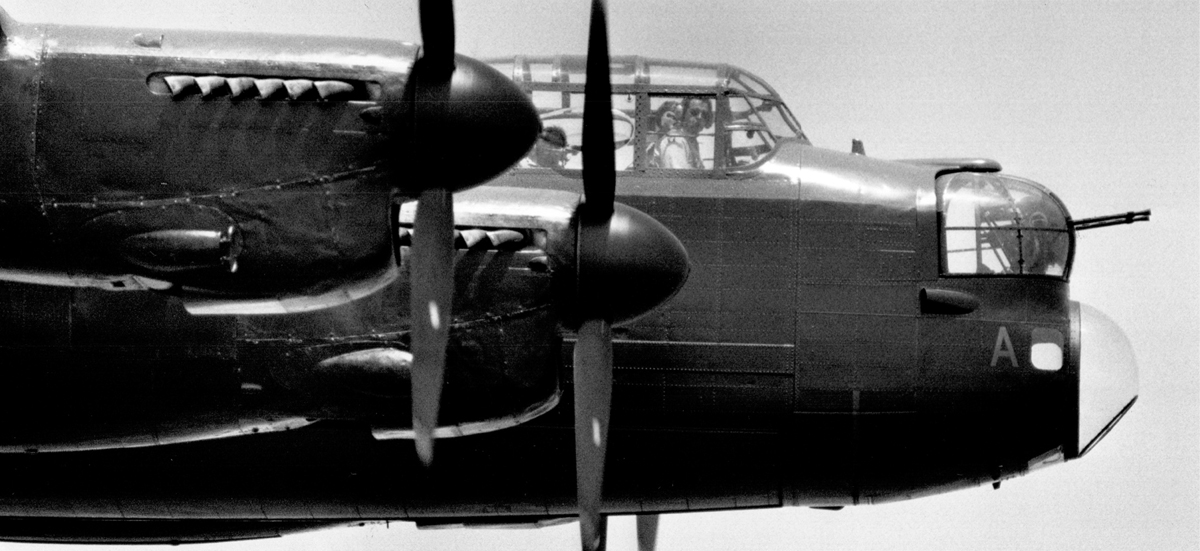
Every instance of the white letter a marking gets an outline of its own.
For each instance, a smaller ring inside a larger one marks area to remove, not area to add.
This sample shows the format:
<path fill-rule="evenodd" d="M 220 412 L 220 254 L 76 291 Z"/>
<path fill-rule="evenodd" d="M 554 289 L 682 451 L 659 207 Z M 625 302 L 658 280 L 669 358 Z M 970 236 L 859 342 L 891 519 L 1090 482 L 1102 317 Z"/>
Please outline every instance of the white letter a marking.
<path fill-rule="evenodd" d="M 991 367 L 995 367 L 1000 358 L 1004 357 L 1010 360 L 1012 367 L 1019 367 L 1018 361 L 1010 338 L 1007 330 L 1005 326 L 1000 326 L 998 334 L 996 338 L 993 356 L 990 363 Z"/>

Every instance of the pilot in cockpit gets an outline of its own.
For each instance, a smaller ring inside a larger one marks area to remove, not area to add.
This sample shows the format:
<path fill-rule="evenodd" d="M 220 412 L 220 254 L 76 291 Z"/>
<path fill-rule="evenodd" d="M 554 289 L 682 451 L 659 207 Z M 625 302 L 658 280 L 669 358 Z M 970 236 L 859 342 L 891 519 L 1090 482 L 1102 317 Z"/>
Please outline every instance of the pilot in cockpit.
<path fill-rule="evenodd" d="M 559 126 L 553 125 L 545 128 L 536 141 L 532 150 L 523 162 L 521 166 L 537 167 L 560 168 L 564 167 L 574 150 L 568 148 L 567 133 Z"/>
<path fill-rule="evenodd" d="M 713 112 L 710 100 L 696 97 L 686 97 L 678 101 L 667 101 L 653 112 L 649 125 L 650 134 L 660 136 L 649 146 L 648 159 L 652 168 L 682 169 L 705 169 L 697 136 L 705 129 L 713 126 Z"/>

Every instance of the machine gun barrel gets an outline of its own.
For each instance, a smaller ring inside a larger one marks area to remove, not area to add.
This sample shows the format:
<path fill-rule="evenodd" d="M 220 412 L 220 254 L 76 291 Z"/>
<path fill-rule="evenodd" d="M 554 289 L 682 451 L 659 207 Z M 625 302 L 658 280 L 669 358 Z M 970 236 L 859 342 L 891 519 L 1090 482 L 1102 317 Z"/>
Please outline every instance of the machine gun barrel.
<path fill-rule="evenodd" d="M 1077 231 L 1092 229 L 1123 224 L 1130 224 L 1145 221 L 1149 221 L 1151 212 L 1150 210 L 1145 210 L 1136 212 L 1132 211 L 1121 214 L 1108 215 L 1072 221 L 1071 226 Z"/>

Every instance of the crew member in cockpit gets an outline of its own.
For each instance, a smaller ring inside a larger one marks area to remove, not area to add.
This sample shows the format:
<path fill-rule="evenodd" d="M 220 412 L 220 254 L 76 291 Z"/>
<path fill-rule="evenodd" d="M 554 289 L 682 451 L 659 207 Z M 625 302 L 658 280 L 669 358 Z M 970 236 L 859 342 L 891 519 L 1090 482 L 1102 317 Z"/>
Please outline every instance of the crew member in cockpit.
<path fill-rule="evenodd" d="M 713 125 L 713 114 L 711 102 L 705 98 L 687 97 L 678 102 L 670 101 L 663 103 L 653 114 L 650 123 L 650 132 L 660 137 L 651 144 L 648 158 L 652 168 L 680 169 L 705 169 L 697 137 L 701 131 Z"/>
<path fill-rule="evenodd" d="M 572 151 L 568 146 L 566 132 L 559 126 L 553 125 L 545 128 L 536 141 L 532 150 L 522 162 L 522 166 L 537 167 L 560 168 L 564 167 Z"/>
<path fill-rule="evenodd" d="M 1066 230 L 1068 225 L 1060 209 L 1053 208 L 1043 196 L 1031 194 L 1016 200 L 1016 208 L 1021 214 L 1020 224 L 1026 228 L 1021 233 L 1021 257 L 1023 264 L 1022 273 L 1029 274 L 1062 276 L 1065 268 L 1065 260 L 1069 250 L 1068 234 Z"/>

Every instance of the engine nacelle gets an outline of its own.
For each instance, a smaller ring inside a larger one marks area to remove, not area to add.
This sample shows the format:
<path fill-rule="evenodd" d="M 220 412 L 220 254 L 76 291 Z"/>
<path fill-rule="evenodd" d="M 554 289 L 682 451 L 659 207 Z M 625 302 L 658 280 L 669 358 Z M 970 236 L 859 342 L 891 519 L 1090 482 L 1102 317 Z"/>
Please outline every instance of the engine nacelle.
<path fill-rule="evenodd" d="M 505 316 L 459 323 L 452 327 L 439 423 L 434 433 L 438 439 L 500 430 L 528 421 L 552 409 L 559 401 L 558 369 L 561 363 L 561 340 L 557 328 L 557 320 L 548 306 Z M 369 423 L 375 436 L 381 439 L 412 438 L 411 411 L 411 358 L 407 334 L 398 339 L 364 339 L 343 343 L 327 343 L 272 352 L 273 345 L 265 345 L 255 354 L 272 363 L 271 376 L 308 406 L 296 412 L 316 418 L 351 420 Z"/>

